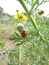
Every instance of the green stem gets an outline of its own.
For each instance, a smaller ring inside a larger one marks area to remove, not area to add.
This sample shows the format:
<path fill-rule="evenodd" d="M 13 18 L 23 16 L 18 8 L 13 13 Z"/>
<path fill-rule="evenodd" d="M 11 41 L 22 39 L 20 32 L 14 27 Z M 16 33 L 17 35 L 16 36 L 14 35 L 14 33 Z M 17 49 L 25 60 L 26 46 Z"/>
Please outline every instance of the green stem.
<path fill-rule="evenodd" d="M 21 46 L 19 46 L 19 61 L 20 61 L 19 65 L 21 64 Z"/>
<path fill-rule="evenodd" d="M 28 16 L 31 21 L 31 22 L 34 26 L 40 36 L 43 41 L 45 41 L 45 40 L 42 36 L 38 28 L 38 27 L 37 23 L 36 23 L 30 13 L 30 16 L 29 13 L 28 9 L 23 0 L 18 0 L 21 4 L 25 10 L 28 15 Z"/>
<path fill-rule="evenodd" d="M 21 4 L 27 13 L 29 12 L 28 9 L 23 1 L 24 0 L 18 0 Z"/>

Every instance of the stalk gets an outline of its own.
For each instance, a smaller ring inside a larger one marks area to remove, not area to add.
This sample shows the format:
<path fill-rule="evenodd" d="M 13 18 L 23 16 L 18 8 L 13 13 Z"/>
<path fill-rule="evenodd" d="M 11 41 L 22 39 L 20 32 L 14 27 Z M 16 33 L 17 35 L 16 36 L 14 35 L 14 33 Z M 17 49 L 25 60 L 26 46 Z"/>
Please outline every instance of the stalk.
<path fill-rule="evenodd" d="M 23 0 L 18 0 L 21 4 L 28 15 L 29 19 L 31 20 L 31 22 L 34 26 L 40 36 L 43 41 L 45 41 L 45 40 L 42 36 L 38 28 L 38 26 L 36 22 L 34 20 L 33 16 L 31 16 L 31 13 L 30 15 L 28 9 Z"/>
<path fill-rule="evenodd" d="M 21 64 L 21 46 L 19 46 L 19 65 Z"/>

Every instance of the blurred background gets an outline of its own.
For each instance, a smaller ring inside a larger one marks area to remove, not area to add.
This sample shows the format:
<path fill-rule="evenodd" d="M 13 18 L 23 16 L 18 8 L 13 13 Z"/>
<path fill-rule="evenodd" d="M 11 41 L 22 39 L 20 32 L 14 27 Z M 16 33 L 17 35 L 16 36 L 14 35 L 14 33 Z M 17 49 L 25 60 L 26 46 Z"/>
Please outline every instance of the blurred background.
<path fill-rule="evenodd" d="M 0 7 L 2 7 L 6 13 L 11 14 L 9 15 L 13 15 L 16 11 L 17 10 L 21 11 L 19 12 L 24 12 L 24 10 L 20 3 L 16 0 L 7 0 L 9 1 L 5 0 L 0 0 Z M 44 14 L 46 17 L 49 13 L 49 2 L 45 3 L 39 6 L 39 8 L 44 10 L 45 13 Z M 31 7 L 28 3 L 27 5 L 27 6 L 30 11 L 30 7 Z M 41 1 L 43 0 L 39 0 Z"/>

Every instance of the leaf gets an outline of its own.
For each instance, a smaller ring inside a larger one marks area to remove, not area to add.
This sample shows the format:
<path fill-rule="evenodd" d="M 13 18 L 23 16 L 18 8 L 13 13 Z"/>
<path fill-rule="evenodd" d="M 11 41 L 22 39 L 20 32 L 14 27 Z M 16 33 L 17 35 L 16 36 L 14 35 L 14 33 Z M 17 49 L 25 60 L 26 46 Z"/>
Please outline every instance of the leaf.
<path fill-rule="evenodd" d="M 5 44 L 6 43 L 2 40 L 0 40 L 0 46 L 4 46 Z"/>

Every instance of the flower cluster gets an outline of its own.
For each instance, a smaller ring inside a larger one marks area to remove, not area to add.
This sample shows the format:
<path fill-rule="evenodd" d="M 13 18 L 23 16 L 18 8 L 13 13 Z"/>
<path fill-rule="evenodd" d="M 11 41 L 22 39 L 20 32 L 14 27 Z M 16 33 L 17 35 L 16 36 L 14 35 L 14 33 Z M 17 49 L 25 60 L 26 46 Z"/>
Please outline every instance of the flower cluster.
<path fill-rule="evenodd" d="M 23 21 L 26 21 L 27 20 L 27 16 L 23 13 L 22 13 L 16 12 L 18 13 L 15 13 L 13 18 L 15 19 L 13 20 L 17 20 L 16 21 L 20 19 Z"/>

